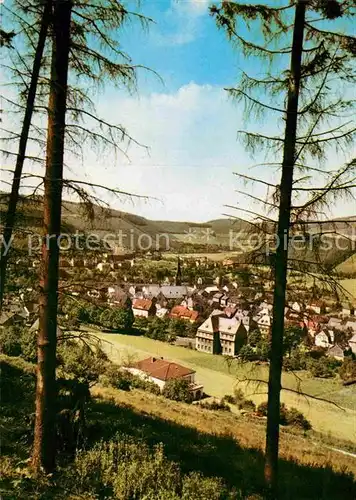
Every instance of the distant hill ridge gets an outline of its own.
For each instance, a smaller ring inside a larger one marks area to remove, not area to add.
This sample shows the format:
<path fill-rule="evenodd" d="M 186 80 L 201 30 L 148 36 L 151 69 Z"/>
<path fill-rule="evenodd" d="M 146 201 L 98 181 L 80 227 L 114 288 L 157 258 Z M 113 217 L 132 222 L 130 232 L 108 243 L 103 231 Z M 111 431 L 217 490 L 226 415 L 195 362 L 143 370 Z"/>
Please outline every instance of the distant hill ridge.
<path fill-rule="evenodd" d="M 141 235 L 148 235 L 153 239 L 165 234 L 169 236 L 169 244 L 172 249 L 179 248 L 188 244 L 204 247 L 230 249 L 230 235 L 231 231 L 236 235 L 240 233 L 242 240 L 247 233 L 255 230 L 254 225 L 237 218 L 232 219 L 224 218 L 210 220 L 206 222 L 175 221 L 163 220 L 151 220 L 142 216 L 107 207 L 93 205 L 88 208 L 85 204 L 64 201 L 62 212 L 62 231 L 69 233 L 94 233 L 101 237 L 109 233 L 116 235 L 123 235 L 123 244 L 130 242 L 136 247 L 138 239 Z M 327 224 L 323 223 L 323 232 L 338 233 L 344 237 L 342 250 L 335 247 L 330 249 L 323 257 L 324 262 L 333 266 L 340 264 L 355 252 L 356 224 L 356 216 L 336 220 Z M 42 226 L 42 197 L 31 198 L 21 197 L 17 215 L 17 224 L 23 227 L 37 229 Z M 0 222 L 2 222 L 6 212 L 8 193 L 0 193 Z M 311 221 L 311 225 L 307 228 L 309 233 L 317 233 L 321 230 L 319 225 Z M 113 243 L 118 244 L 113 237 Z M 312 259 L 312 255 L 307 256 Z"/>

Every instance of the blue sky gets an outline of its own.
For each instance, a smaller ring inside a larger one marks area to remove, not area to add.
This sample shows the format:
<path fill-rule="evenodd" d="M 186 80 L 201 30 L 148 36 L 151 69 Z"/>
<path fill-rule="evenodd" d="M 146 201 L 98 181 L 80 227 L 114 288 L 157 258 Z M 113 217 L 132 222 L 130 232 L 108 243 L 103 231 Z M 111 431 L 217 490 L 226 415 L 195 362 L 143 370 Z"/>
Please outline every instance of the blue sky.
<path fill-rule="evenodd" d="M 209 16 L 208 8 L 211 2 L 204 0 L 155 0 L 142 2 L 141 11 L 146 15 L 154 20 L 147 32 L 143 32 L 137 25 L 134 29 L 134 36 L 132 36 L 132 25 L 123 29 L 122 43 L 134 61 L 138 61 L 157 71 L 164 81 L 165 86 L 171 93 L 193 80 L 196 84 L 224 85 L 233 83 L 236 70 L 237 55 L 226 41 L 223 33 L 217 31 L 213 17 Z M 162 85 L 157 81 L 151 80 L 150 90 L 162 91 Z M 141 86 L 140 93 L 145 93 L 145 87 Z"/>

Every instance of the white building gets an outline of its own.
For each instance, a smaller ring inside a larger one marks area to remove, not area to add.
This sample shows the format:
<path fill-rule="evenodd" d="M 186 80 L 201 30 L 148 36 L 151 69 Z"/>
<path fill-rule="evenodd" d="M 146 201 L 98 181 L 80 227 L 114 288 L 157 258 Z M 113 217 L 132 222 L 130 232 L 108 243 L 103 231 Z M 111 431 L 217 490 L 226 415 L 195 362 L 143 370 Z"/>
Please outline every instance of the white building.
<path fill-rule="evenodd" d="M 348 342 L 351 349 L 354 354 L 356 354 L 356 334 L 354 334 L 350 340 L 348 341 L 350 342 Z"/>
<path fill-rule="evenodd" d="M 334 343 L 334 332 L 331 330 L 323 330 L 315 335 L 314 340 L 316 346 L 320 347 L 327 348 L 331 347 Z"/>
<path fill-rule="evenodd" d="M 259 330 L 260 330 L 261 334 L 266 335 L 266 336 L 270 334 L 271 324 L 271 318 L 269 314 L 266 314 L 259 316 L 256 318 L 256 322 Z"/>
<path fill-rule="evenodd" d="M 193 394 L 194 399 L 200 399 L 203 395 L 203 385 L 195 383 L 195 371 L 191 369 L 175 363 L 165 360 L 162 358 L 149 357 L 136 363 L 135 365 L 125 369 L 135 375 L 139 376 L 141 378 L 152 382 L 159 386 L 159 387 L 162 392 L 168 380 L 177 379 L 183 379 L 188 381 L 190 385 L 190 389 Z"/>
<path fill-rule="evenodd" d="M 132 309 L 133 313 L 135 317 L 145 317 L 154 316 L 156 313 L 156 307 L 153 301 L 149 299 L 142 299 L 138 298 L 133 300 Z"/>

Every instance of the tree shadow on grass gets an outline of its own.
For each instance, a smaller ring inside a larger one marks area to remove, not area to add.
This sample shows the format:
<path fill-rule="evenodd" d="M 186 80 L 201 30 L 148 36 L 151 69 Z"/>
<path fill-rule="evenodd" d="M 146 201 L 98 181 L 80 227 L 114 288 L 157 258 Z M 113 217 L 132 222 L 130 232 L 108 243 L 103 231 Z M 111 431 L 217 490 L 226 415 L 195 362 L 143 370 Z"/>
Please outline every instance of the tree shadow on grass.
<path fill-rule="evenodd" d="M 118 406 L 98 399 L 94 401 L 88 416 L 90 427 L 89 439 L 91 443 L 101 439 L 108 440 L 114 436 L 118 431 L 144 440 L 150 446 L 163 442 L 167 458 L 178 462 L 183 472 L 198 471 L 207 477 L 214 476 L 221 477 L 229 487 L 238 489 L 244 495 L 263 494 L 264 487 L 263 472 L 264 456 L 260 450 L 241 448 L 236 440 L 230 436 L 212 435 L 140 412 L 126 406 Z M 356 496 L 356 485 L 351 475 L 334 472 L 330 467 L 309 467 L 290 460 L 281 459 L 280 464 L 280 477 L 281 499 L 291 500 L 324 499 L 334 500 L 338 498 L 354 500 Z"/>

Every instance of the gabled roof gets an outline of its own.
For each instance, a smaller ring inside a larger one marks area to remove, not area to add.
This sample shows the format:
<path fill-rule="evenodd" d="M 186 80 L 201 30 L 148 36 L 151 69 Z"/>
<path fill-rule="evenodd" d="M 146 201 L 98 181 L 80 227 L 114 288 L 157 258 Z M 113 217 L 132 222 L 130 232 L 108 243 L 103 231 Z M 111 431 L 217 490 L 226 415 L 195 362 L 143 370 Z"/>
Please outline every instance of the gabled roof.
<path fill-rule="evenodd" d="M 327 338 L 327 339 L 330 343 L 334 342 L 334 334 L 333 330 L 328 329 L 324 328 L 324 329 L 315 335 L 315 339 L 317 337 L 321 337 L 323 336 Z"/>
<path fill-rule="evenodd" d="M 198 332 L 202 331 L 207 332 L 213 334 L 213 333 L 218 331 L 218 317 L 211 316 L 198 328 Z"/>
<path fill-rule="evenodd" d="M 270 326 L 271 324 L 271 320 L 270 316 L 267 314 L 257 318 L 257 324 L 259 325 L 263 325 Z"/>
<path fill-rule="evenodd" d="M 342 320 L 338 318 L 330 317 L 328 324 L 328 326 L 335 327 L 337 326 L 341 326 Z"/>
<path fill-rule="evenodd" d="M 11 312 L 2 312 L 0 316 L 0 325 L 3 324 L 5 324 L 8 320 L 12 319 L 15 315 L 15 313 Z"/>
<path fill-rule="evenodd" d="M 190 319 L 188 320 L 195 321 L 198 317 L 198 312 L 193 310 L 191 310 L 181 305 L 176 305 L 178 306 L 173 307 L 171 311 L 170 316 L 173 317 L 185 319 Z"/>
<path fill-rule="evenodd" d="M 237 310 L 237 308 L 236 306 L 232 307 L 233 306 L 227 306 L 224 311 L 227 317 L 232 317 L 236 314 Z"/>
<path fill-rule="evenodd" d="M 138 298 L 133 300 L 133 309 L 145 310 L 147 311 L 151 309 L 152 305 L 152 300 L 148 299 L 142 299 Z"/>
<path fill-rule="evenodd" d="M 334 344 L 336 345 L 330 347 L 327 352 L 327 354 L 331 354 L 342 355 L 343 357 L 344 353 L 344 349 L 337 344 Z"/>
<path fill-rule="evenodd" d="M 347 321 L 345 325 L 345 329 L 349 328 L 353 330 L 354 331 L 356 331 L 356 321 L 348 320 L 350 321 Z"/>
<path fill-rule="evenodd" d="M 161 287 L 161 291 L 166 298 L 182 298 L 188 294 L 188 290 L 186 286 L 182 285 L 170 286 L 172 285 L 162 285 Z"/>
<path fill-rule="evenodd" d="M 232 334 L 236 334 L 238 330 L 241 323 L 241 322 L 232 317 L 232 319 L 228 318 L 219 317 L 219 331 L 222 333 Z"/>
<path fill-rule="evenodd" d="M 165 381 L 173 379 L 178 379 L 194 373 L 196 372 L 191 369 L 175 363 L 167 361 L 162 358 L 150 357 L 136 363 L 135 367 L 149 375 L 160 380 Z"/>
<path fill-rule="evenodd" d="M 150 285 L 142 287 L 142 290 L 145 296 L 152 297 L 157 297 L 161 291 L 161 289 L 160 285 Z"/>
<path fill-rule="evenodd" d="M 23 311 L 14 311 L 16 310 L 10 311 L 3 311 L 0 315 L 0 325 L 2 325 L 6 323 L 10 320 L 19 321 L 26 319 L 27 319 L 28 315 L 26 313 L 24 309 L 21 310 Z"/>

